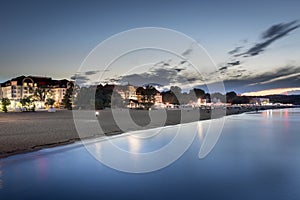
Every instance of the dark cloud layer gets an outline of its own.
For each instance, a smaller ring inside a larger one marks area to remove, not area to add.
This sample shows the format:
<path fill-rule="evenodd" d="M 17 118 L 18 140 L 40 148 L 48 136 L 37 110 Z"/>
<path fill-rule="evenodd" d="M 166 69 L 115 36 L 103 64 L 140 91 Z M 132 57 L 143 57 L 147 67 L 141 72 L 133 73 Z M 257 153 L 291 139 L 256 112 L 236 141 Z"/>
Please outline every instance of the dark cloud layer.
<path fill-rule="evenodd" d="M 224 84 L 227 90 L 235 90 L 239 92 L 247 92 L 261 90 L 279 88 L 300 87 L 300 67 L 292 66 L 287 66 L 285 67 L 277 68 L 277 69 L 259 74 L 244 75 L 242 74 L 239 76 L 233 77 L 235 76 L 228 77 L 224 80 Z"/>
<path fill-rule="evenodd" d="M 95 83 L 91 80 L 91 76 L 92 76 L 100 72 L 105 72 L 110 70 L 90 70 L 92 71 L 78 72 L 69 78 L 72 80 L 75 80 L 77 84 L 93 84 Z"/>
<path fill-rule="evenodd" d="M 262 39 L 268 39 L 274 37 L 276 37 L 278 35 L 283 34 L 288 30 L 294 26 L 296 24 L 297 24 L 297 21 L 293 21 L 288 23 L 283 23 L 277 24 L 272 26 L 264 32 L 262 34 Z M 300 25 L 296 25 L 295 27 L 298 26 Z"/>
<path fill-rule="evenodd" d="M 170 67 L 166 68 L 156 67 L 147 72 L 146 72 L 138 74 L 132 74 L 120 77 L 117 81 L 117 82 L 124 83 L 129 83 L 138 86 L 144 85 L 148 84 L 153 83 L 165 86 L 171 85 L 192 84 L 198 81 L 202 81 L 203 80 L 200 74 L 188 72 L 185 68 Z M 113 80 L 116 81 L 116 79 Z"/>

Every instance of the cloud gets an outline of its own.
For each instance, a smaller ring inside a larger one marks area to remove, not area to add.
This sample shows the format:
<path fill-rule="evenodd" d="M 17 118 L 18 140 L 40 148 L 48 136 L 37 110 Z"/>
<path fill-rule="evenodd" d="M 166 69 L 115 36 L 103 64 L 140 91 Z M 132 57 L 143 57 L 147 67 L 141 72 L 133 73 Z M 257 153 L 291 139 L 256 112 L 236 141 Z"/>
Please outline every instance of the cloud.
<path fill-rule="evenodd" d="M 239 60 L 236 61 L 227 63 L 227 64 L 232 66 L 236 66 L 241 64 Z"/>
<path fill-rule="evenodd" d="M 129 83 L 133 85 L 140 86 L 150 84 L 156 84 L 164 86 L 176 85 L 181 86 L 192 84 L 203 81 L 201 75 L 196 73 L 192 73 L 183 68 L 171 67 L 164 68 L 160 67 L 155 67 L 148 71 L 143 73 L 126 75 L 118 78 L 118 80 L 114 79 L 113 81 L 117 83 Z"/>
<path fill-rule="evenodd" d="M 86 81 L 90 79 L 87 77 L 88 76 L 77 74 L 74 75 L 69 78 L 72 80 L 86 80 Z"/>
<path fill-rule="evenodd" d="M 277 40 L 285 36 L 286 36 L 292 31 L 300 27 L 300 24 L 297 22 L 299 21 L 294 21 L 287 23 L 283 23 L 277 24 L 272 26 L 262 33 L 262 37 L 261 35 L 262 40 L 263 41 L 259 42 L 252 47 L 250 48 L 246 51 L 242 53 L 238 54 L 235 55 L 235 57 L 243 56 L 245 57 L 249 57 L 253 56 L 258 55 L 262 52 L 270 45 Z"/>
<path fill-rule="evenodd" d="M 230 55 L 238 53 L 243 47 L 241 46 L 239 46 L 234 49 L 228 52 L 229 55 L 230 53 Z"/>
<path fill-rule="evenodd" d="M 183 65 L 183 64 L 187 63 L 187 60 L 183 60 L 181 61 L 180 61 L 179 65 Z"/>
<path fill-rule="evenodd" d="M 77 73 L 70 77 L 70 79 L 75 81 L 77 83 L 75 84 L 82 85 L 86 84 L 90 82 L 90 80 L 87 76 L 87 75 Z"/>
<path fill-rule="evenodd" d="M 228 67 L 226 66 L 219 68 L 219 71 L 223 71 L 228 69 Z"/>
<path fill-rule="evenodd" d="M 281 34 L 285 33 L 286 31 L 287 30 L 291 28 L 296 24 L 297 24 L 297 21 L 296 20 L 288 23 L 283 23 L 277 24 L 272 26 L 264 32 L 262 34 L 262 39 L 266 39 L 274 37 Z M 295 25 L 298 26 L 300 25 Z"/>
<path fill-rule="evenodd" d="M 97 82 L 93 82 L 91 76 L 92 76 L 102 71 L 105 72 L 110 70 L 90 70 L 92 71 L 78 72 L 70 77 L 71 80 L 75 80 L 77 84 L 82 85 L 84 84 L 89 85 L 93 85 L 98 84 Z"/>
<path fill-rule="evenodd" d="M 189 48 L 185 50 L 181 55 L 185 57 L 191 54 L 193 50 L 192 48 Z"/>
<path fill-rule="evenodd" d="M 236 70 L 230 74 L 226 74 L 224 78 L 224 84 L 227 90 L 235 90 L 242 93 L 246 92 L 271 89 L 278 88 L 286 88 L 299 87 L 300 79 L 300 66 L 286 66 L 280 68 L 274 69 L 271 71 L 267 71 L 263 73 L 249 73 L 249 71 L 245 71 L 244 69 L 240 69 Z"/>
<path fill-rule="evenodd" d="M 161 67 L 168 66 L 172 65 L 170 64 L 172 61 L 172 59 L 167 60 L 169 61 L 161 61 L 154 64 L 154 66 L 160 66 Z"/>
<path fill-rule="evenodd" d="M 100 72 L 99 70 L 94 70 L 96 71 L 88 71 L 84 72 L 85 76 L 86 74 L 87 76 L 96 74 Z"/>

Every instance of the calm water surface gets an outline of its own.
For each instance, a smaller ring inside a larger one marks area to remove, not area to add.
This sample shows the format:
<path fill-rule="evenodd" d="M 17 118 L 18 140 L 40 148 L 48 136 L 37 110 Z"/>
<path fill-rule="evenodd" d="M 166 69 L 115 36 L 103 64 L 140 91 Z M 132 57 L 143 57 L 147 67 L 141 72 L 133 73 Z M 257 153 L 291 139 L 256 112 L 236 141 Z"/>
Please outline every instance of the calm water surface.
<path fill-rule="evenodd" d="M 199 149 L 209 122 L 193 123 L 186 125 L 192 131 L 198 131 L 196 138 L 189 149 L 175 162 L 171 165 L 155 172 L 140 174 L 133 174 L 116 171 L 102 164 L 90 155 L 82 145 L 76 144 L 44 150 L 37 152 L 15 156 L 0 160 L 0 199 L 145 199 L 239 199 L 300 199 L 300 109 L 267 110 L 259 113 L 236 115 L 227 117 L 221 137 L 212 152 L 206 158 L 199 160 L 198 155 Z M 172 138 L 176 128 L 169 127 L 167 133 L 155 139 L 142 143 L 133 143 L 125 136 L 115 138 L 113 142 L 123 148 L 133 149 L 133 151 L 146 152 L 151 148 L 163 146 Z M 90 145 L 101 146 L 101 142 Z"/>

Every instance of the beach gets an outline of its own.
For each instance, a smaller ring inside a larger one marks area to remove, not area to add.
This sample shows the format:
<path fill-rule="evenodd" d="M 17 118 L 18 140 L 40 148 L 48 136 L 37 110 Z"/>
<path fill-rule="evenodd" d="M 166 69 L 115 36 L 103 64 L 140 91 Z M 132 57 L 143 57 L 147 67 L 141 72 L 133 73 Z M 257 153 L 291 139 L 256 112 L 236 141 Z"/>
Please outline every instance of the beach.
<path fill-rule="evenodd" d="M 11 155 L 39 150 L 45 148 L 72 143 L 81 139 L 78 134 L 75 127 L 72 111 L 64 110 L 59 110 L 54 113 L 49 113 L 45 111 L 33 112 L 22 112 L 0 113 L 0 158 L 6 157 Z M 187 110 L 183 111 L 177 110 L 167 110 L 167 117 L 165 122 L 163 123 L 154 124 L 151 128 L 162 126 L 173 125 L 181 123 L 186 123 L 201 120 L 207 120 L 211 118 L 211 110 L 198 110 Z M 107 109 L 99 111 L 98 121 L 104 133 L 108 136 L 122 133 L 125 131 L 120 129 L 114 120 L 112 113 L 110 109 Z M 146 126 L 150 121 L 148 110 L 130 110 L 130 114 L 134 122 L 141 127 Z M 214 111 L 216 115 L 214 118 L 221 117 L 225 115 L 237 114 L 251 111 L 255 111 L 255 109 L 243 108 L 232 108 L 226 110 L 222 109 Z M 103 135 L 95 133 L 85 134 L 85 138 L 101 137 Z M 265 107 L 260 107 L 260 109 L 268 109 Z M 186 116 L 185 118 L 181 118 L 182 115 Z M 133 128 L 129 131 L 137 130 Z M 121 110 L 117 112 L 125 112 Z"/>

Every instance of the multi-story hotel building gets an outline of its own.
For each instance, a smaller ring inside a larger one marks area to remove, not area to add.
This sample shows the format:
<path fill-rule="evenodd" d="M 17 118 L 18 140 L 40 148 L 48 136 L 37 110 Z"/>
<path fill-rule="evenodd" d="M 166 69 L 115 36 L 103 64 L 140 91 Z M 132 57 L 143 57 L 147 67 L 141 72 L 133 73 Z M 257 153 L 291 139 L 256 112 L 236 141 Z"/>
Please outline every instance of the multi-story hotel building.
<path fill-rule="evenodd" d="M 39 101 L 44 101 L 48 98 L 55 99 L 56 105 L 60 105 L 68 87 L 71 82 L 65 79 L 61 80 L 53 80 L 52 78 L 48 77 L 25 76 L 20 76 L 7 81 L 1 84 L 0 89 L 0 99 L 5 98 L 9 98 L 12 102 L 12 107 L 16 107 L 16 105 L 20 99 L 28 97 L 34 95 L 36 90 L 40 89 L 44 89 L 45 95 L 45 99 L 39 99 Z"/>

